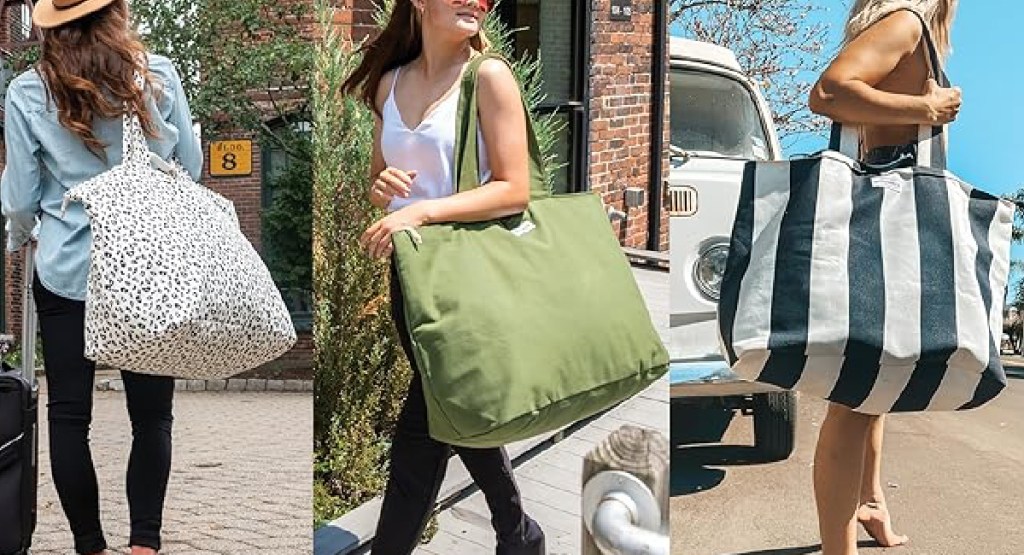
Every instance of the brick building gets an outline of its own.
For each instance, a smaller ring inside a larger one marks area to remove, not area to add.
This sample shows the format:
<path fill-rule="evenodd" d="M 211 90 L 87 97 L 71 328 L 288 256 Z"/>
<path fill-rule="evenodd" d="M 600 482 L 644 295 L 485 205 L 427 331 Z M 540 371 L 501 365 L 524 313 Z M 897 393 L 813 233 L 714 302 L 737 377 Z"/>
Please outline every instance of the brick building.
<path fill-rule="evenodd" d="M 271 188 L 272 177 L 278 174 L 288 162 L 288 157 L 283 151 L 270 145 L 261 145 L 253 132 L 241 131 L 214 137 L 203 134 L 204 165 L 202 182 L 233 202 L 237 213 L 242 231 L 259 251 L 267 239 L 262 236 L 261 214 L 274 197 Z M 285 295 L 298 331 L 298 342 L 291 351 L 262 369 L 262 373 L 270 373 L 282 370 L 310 377 L 313 348 L 311 326 L 312 322 L 307 293 L 303 291 L 287 291 Z M 22 258 L 20 253 L 6 253 L 0 260 L 5 281 L 0 312 L 0 329 L 7 333 L 20 335 Z M 0 19 L 0 43 L 14 49 L 32 39 L 34 31 L 28 26 L 30 10 L 27 0 L 6 0 Z M 239 175 L 213 176 L 210 163 L 216 163 L 219 153 L 214 152 L 212 142 L 233 139 L 251 142 L 251 149 L 234 154 L 233 164 L 252 169 Z M 312 12 L 308 20 L 299 22 L 304 35 L 312 40 L 313 20 Z M 4 84 L 8 83 L 9 74 L 1 78 Z M 4 150 L 0 148 L 0 165 Z M 269 120 L 269 126 L 277 123 Z"/>
<path fill-rule="evenodd" d="M 566 165 L 558 182 L 562 191 L 593 191 L 599 193 L 608 207 L 616 211 L 613 224 L 623 246 L 652 251 L 667 251 L 668 229 L 664 182 L 668 172 L 667 47 L 666 0 L 502 0 L 495 15 L 512 28 L 522 29 L 513 36 L 517 53 L 542 53 L 546 100 L 540 112 L 554 112 L 568 124 L 559 146 L 560 159 Z M 335 22 L 356 42 L 374 32 L 375 0 L 336 0 L 339 8 Z"/>

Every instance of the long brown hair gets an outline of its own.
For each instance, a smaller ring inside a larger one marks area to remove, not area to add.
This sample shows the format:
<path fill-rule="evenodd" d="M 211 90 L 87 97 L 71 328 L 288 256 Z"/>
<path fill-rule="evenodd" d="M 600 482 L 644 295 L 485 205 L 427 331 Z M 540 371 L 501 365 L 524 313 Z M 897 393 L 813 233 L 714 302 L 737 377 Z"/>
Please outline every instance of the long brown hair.
<path fill-rule="evenodd" d="M 419 56 L 423 49 L 421 23 L 411 0 L 396 0 L 386 27 L 374 40 L 364 43 L 361 49 L 363 56 L 359 65 L 345 81 L 341 88 L 343 94 L 354 95 L 379 115 L 376 104 L 376 93 L 383 75 L 394 68 L 407 64 Z M 481 53 L 490 48 L 490 43 L 482 30 L 470 39 L 471 46 Z"/>
<path fill-rule="evenodd" d="M 144 90 L 135 84 L 135 73 L 142 75 L 146 84 L 152 85 L 153 79 L 147 68 L 144 46 L 130 24 L 129 10 L 126 0 L 115 0 L 112 4 L 92 14 L 52 29 L 44 30 L 41 57 L 37 67 L 46 85 L 48 97 L 57 106 L 59 123 L 81 139 L 88 149 L 101 158 L 105 158 L 104 150 L 105 144 L 97 138 L 92 129 L 94 118 L 120 118 L 125 112 L 125 105 L 137 115 L 147 136 L 157 136 L 156 128 L 146 105 Z"/>

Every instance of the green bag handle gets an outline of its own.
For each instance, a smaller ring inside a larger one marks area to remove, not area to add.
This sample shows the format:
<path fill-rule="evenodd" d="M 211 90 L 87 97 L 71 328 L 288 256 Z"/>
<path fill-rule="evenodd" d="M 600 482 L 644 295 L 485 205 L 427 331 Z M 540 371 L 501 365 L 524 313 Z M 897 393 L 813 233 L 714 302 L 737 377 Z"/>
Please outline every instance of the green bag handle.
<path fill-rule="evenodd" d="M 505 58 L 496 53 L 481 53 L 470 60 L 463 74 L 456 123 L 454 188 L 456 192 L 464 192 L 480 186 L 479 179 L 477 76 L 480 65 L 488 59 L 498 59 L 511 66 Z M 525 111 L 528 141 L 531 200 L 550 196 L 543 170 L 540 148 L 534 129 L 530 112 L 523 97 L 523 107 Z"/>

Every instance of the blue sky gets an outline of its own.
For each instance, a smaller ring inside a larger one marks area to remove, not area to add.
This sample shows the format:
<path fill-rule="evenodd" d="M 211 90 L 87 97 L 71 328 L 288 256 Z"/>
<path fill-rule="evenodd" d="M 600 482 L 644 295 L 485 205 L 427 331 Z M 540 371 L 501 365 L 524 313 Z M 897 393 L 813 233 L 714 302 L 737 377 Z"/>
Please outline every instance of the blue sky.
<path fill-rule="evenodd" d="M 950 128 L 950 169 L 974 186 L 994 194 L 1008 193 L 1024 186 L 1024 65 L 1020 60 L 1024 47 L 1024 2 L 1017 0 L 961 1 L 954 25 L 952 38 L 954 51 L 948 62 L 947 71 L 952 82 L 963 89 L 964 101 L 959 118 Z M 838 0 L 822 0 L 829 7 L 816 13 L 816 18 L 829 24 L 832 33 L 823 56 L 831 57 L 838 47 L 849 3 Z M 789 145 L 787 154 L 820 150 L 825 147 L 826 137 L 803 137 Z M 1024 259 L 1024 245 L 1014 245 L 1013 259 Z"/>

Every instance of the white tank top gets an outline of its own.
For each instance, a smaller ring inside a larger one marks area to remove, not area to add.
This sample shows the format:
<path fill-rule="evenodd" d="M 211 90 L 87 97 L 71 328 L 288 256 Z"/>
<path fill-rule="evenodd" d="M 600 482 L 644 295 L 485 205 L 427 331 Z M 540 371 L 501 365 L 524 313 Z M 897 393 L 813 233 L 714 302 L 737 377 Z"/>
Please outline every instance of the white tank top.
<path fill-rule="evenodd" d="M 415 129 L 409 129 L 400 114 L 395 97 L 395 90 L 401 68 L 396 68 L 390 92 L 382 110 L 381 150 L 387 166 L 406 171 L 418 171 L 412 182 L 410 196 L 406 198 L 394 197 L 388 208 L 389 213 L 418 201 L 445 197 L 453 194 L 454 154 L 457 116 L 460 90 L 452 92 L 430 111 Z M 480 183 L 486 183 L 491 175 L 482 134 L 478 129 L 478 145 L 480 176 Z"/>

